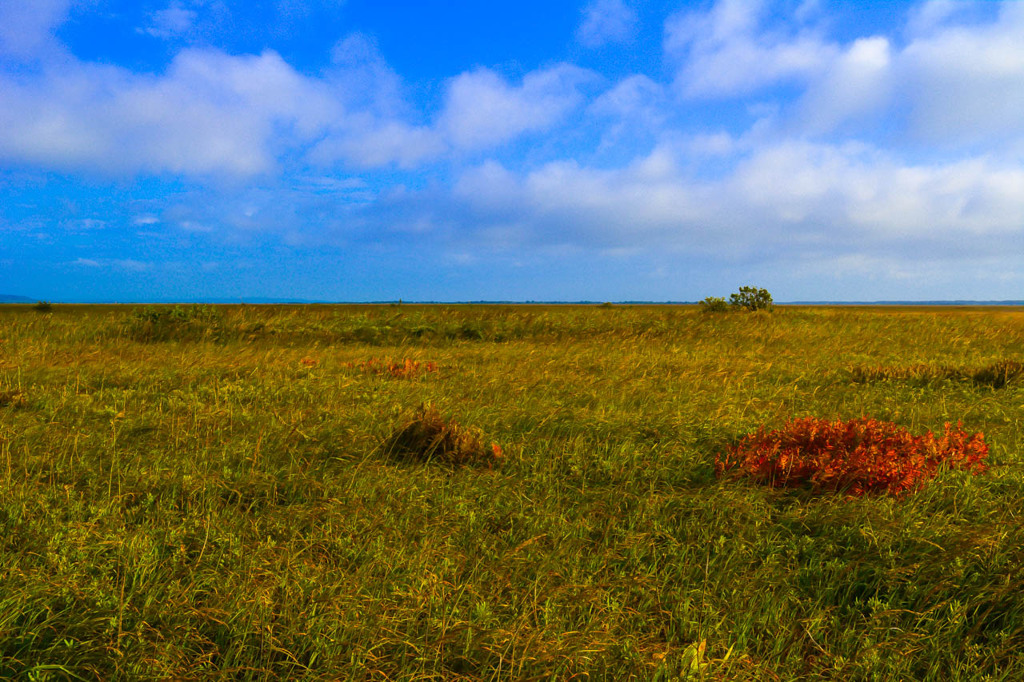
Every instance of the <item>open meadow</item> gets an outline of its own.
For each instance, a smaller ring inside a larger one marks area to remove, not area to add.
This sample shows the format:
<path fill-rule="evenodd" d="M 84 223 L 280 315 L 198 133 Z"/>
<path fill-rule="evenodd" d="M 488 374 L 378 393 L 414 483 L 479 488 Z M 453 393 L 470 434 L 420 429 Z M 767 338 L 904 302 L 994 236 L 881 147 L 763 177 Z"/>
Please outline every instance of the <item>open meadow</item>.
<path fill-rule="evenodd" d="M 773 313 L 706 313 L 693 306 L 172 306 L 0 306 L 0 679 L 614 680 L 1024 680 L 1024 378 L 1015 369 L 1024 358 L 1024 312 L 1015 308 L 777 307 Z M 751 431 L 804 416 L 890 420 L 919 436 L 951 422 L 985 435 L 988 470 L 980 475 L 945 468 L 916 491 L 900 496 L 773 488 L 736 476 L 716 477 L 715 457 Z M 460 426 L 478 456 L 461 462 L 401 456 L 400 437 L 423 404 Z"/>

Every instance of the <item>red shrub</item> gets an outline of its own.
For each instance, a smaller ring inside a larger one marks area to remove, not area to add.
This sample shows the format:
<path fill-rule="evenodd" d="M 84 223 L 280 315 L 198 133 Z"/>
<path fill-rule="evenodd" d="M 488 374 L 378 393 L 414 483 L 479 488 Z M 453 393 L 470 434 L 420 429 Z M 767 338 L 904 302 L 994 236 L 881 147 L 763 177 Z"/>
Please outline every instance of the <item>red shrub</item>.
<path fill-rule="evenodd" d="M 408 358 L 398 361 L 387 358 L 382 359 L 373 358 L 357 363 L 345 363 L 349 367 L 357 367 L 366 373 L 375 374 L 380 374 L 402 379 L 414 377 L 424 372 L 435 373 L 439 371 L 438 365 L 434 362 L 430 361 L 422 363 Z"/>
<path fill-rule="evenodd" d="M 922 436 L 915 436 L 896 424 L 863 418 L 848 421 L 808 418 L 792 420 L 776 431 L 762 427 L 726 450 L 724 457 L 716 456 L 715 469 L 719 476 L 731 471 L 775 487 L 794 487 L 808 485 L 815 490 L 842 490 L 858 496 L 868 492 L 886 492 L 897 495 L 917 488 L 943 465 L 964 469 L 976 474 L 984 471 L 988 448 L 981 433 L 967 434 L 959 423 L 954 429 L 948 422 L 942 437 L 930 432 Z"/>

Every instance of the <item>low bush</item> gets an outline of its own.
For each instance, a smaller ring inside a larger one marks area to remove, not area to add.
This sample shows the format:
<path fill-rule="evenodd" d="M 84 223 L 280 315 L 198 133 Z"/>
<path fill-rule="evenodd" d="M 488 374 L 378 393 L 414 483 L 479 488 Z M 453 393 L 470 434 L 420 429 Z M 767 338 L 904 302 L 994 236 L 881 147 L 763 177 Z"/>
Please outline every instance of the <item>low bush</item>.
<path fill-rule="evenodd" d="M 843 491 L 855 495 L 878 491 L 898 495 L 918 488 L 944 466 L 966 470 L 976 474 L 985 471 L 988 448 L 981 433 L 967 434 L 959 423 L 955 428 L 947 423 L 943 435 L 937 436 L 931 432 L 917 437 L 896 424 L 864 418 L 846 421 L 809 418 L 791 420 L 778 430 L 768 430 L 762 427 L 716 457 L 715 468 L 719 477 L 731 472 L 774 487 L 809 487 L 816 491 Z"/>
<path fill-rule="evenodd" d="M 720 313 L 729 311 L 730 307 L 726 300 L 722 297 L 717 297 L 709 296 L 699 302 L 701 311 L 707 313 Z"/>
<path fill-rule="evenodd" d="M 490 468 L 496 465 L 503 456 L 501 448 L 496 444 L 487 445 L 481 432 L 477 429 L 460 425 L 446 418 L 432 406 L 421 406 L 414 415 L 385 442 L 384 449 L 388 456 L 399 460 L 437 463 L 458 466 L 470 465 Z"/>
<path fill-rule="evenodd" d="M 32 306 L 34 311 L 41 312 L 52 312 L 53 306 L 49 301 L 39 301 Z"/>

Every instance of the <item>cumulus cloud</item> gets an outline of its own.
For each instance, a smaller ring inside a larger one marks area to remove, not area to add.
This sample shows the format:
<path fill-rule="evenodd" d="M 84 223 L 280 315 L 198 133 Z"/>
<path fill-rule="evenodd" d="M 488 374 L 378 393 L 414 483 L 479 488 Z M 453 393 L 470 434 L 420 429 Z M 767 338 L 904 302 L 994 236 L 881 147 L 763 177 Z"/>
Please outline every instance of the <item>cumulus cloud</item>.
<path fill-rule="evenodd" d="M 393 165 L 406 169 L 414 168 L 443 154 L 448 149 L 439 135 L 433 128 L 425 126 L 413 126 L 398 120 L 381 120 L 365 114 L 351 117 L 335 128 L 312 149 L 309 158 L 315 163 L 328 166 L 342 159 L 352 166 L 363 169 L 383 167 Z"/>
<path fill-rule="evenodd" d="M 188 48 L 177 53 L 163 73 L 139 73 L 114 65 L 85 62 L 67 55 L 31 74 L 0 69 L 0 158 L 71 171 L 99 171 L 112 174 L 157 173 L 248 176 L 278 171 L 285 162 L 312 162 L 321 167 L 339 164 L 359 169 L 393 166 L 409 169 L 435 161 L 450 151 L 489 149 L 525 134 L 548 130 L 584 102 L 580 87 L 593 75 L 567 63 L 530 72 L 515 84 L 485 68 L 457 75 L 446 83 L 443 107 L 433 116 L 415 110 L 404 96 L 402 80 L 386 62 L 372 36 L 355 32 L 339 41 L 332 51 L 330 67 L 318 75 L 301 74 L 275 51 L 238 55 L 211 48 Z M 16 2 L 0 9 L 11 20 L 2 30 L 5 50 L 38 51 L 67 12 L 66 5 L 52 1 L 34 9 Z M 150 33 L 168 38 L 191 30 L 196 14 L 178 1 L 151 15 Z M 21 33 L 9 32 L 10 25 L 23 29 Z"/>
<path fill-rule="evenodd" d="M 326 77 L 349 109 L 372 111 L 379 116 L 396 116 L 406 112 L 406 105 L 401 77 L 394 71 L 383 56 L 375 39 L 367 34 L 356 32 L 347 36 L 335 44 L 331 51 L 332 67 Z"/>
<path fill-rule="evenodd" d="M 1024 214 L 1024 169 L 979 159 L 911 166 L 874 147 L 853 143 L 834 145 L 792 141 L 750 151 L 726 175 L 710 181 L 692 173 L 678 149 L 662 147 L 620 169 L 594 169 L 572 161 L 553 162 L 520 176 L 491 161 L 465 173 L 453 193 L 471 212 L 471 221 L 478 225 L 515 225 L 523 241 L 584 243 L 607 249 L 630 247 L 667 249 L 716 255 L 784 252 L 826 254 L 837 257 L 860 253 L 879 255 L 895 247 L 903 254 L 912 246 L 922 258 L 970 245 L 981 256 L 1001 255 L 1008 245 L 1021 240 L 1019 216 Z"/>
<path fill-rule="evenodd" d="M 682 12 L 666 21 L 664 46 L 667 57 L 680 65 L 675 85 L 686 97 L 731 97 L 748 94 L 782 82 L 804 82 L 822 72 L 833 61 L 839 50 L 838 46 L 824 39 L 818 31 L 798 27 L 796 31 L 770 31 L 762 29 L 762 20 L 765 13 L 764 3 L 759 0 L 719 0 L 708 12 Z"/>
<path fill-rule="evenodd" d="M 664 120 L 667 103 L 663 86 L 643 74 L 634 74 L 623 79 L 595 99 L 589 108 L 592 114 L 630 120 L 656 125 Z"/>
<path fill-rule="evenodd" d="M 912 131 L 930 142 L 952 141 L 973 142 L 1011 137 L 1020 140 L 1022 133 L 1020 112 L 1024 110 L 1024 4 L 1013 2 L 1001 3 L 997 20 L 986 24 L 965 26 L 950 25 L 935 29 L 926 36 L 912 40 L 900 54 L 897 74 L 909 102 Z"/>
<path fill-rule="evenodd" d="M 578 67 L 566 64 L 527 73 L 519 86 L 511 84 L 494 71 L 484 68 L 464 73 L 452 79 L 447 88 L 444 107 L 438 124 L 455 148 L 471 150 L 492 147 L 506 142 L 524 133 L 541 131 L 550 128 L 583 102 L 580 86 L 592 78 L 592 74 Z"/>
<path fill-rule="evenodd" d="M 636 12 L 622 0 L 592 0 L 583 11 L 583 21 L 578 31 L 578 38 L 583 45 L 593 48 L 599 47 L 611 43 L 626 42 L 634 36 L 637 19 Z"/>
<path fill-rule="evenodd" d="M 322 84 L 300 75 L 271 50 L 260 55 L 234 56 L 215 50 L 186 50 L 179 53 L 162 76 L 137 75 L 119 67 L 76 63 L 69 68 L 47 71 L 41 79 L 31 80 L 0 74 L 4 105 L 0 110 L 0 156 L 46 166 L 67 169 L 97 169 L 112 173 L 150 172 L 255 174 L 273 170 L 282 140 L 300 140 L 316 133 L 328 120 L 339 115 L 339 109 Z"/>
<path fill-rule="evenodd" d="M 820 31 L 798 25 L 785 31 L 769 25 L 765 3 L 746 0 L 719 0 L 709 11 L 677 14 L 666 22 L 665 53 L 676 65 L 675 87 L 686 98 L 738 98 L 767 92 L 776 85 L 797 86 L 795 99 L 791 90 L 761 103 L 763 141 L 789 135 L 839 136 L 876 136 L 883 131 L 894 148 L 925 144 L 934 149 L 991 150 L 994 144 L 1017 155 L 1024 153 L 1024 132 L 1018 112 L 1024 111 L 1024 3 L 1006 2 L 985 5 L 934 0 L 915 7 L 908 15 L 904 41 L 881 35 L 859 37 L 845 45 L 826 39 Z"/>
<path fill-rule="evenodd" d="M 53 30 L 66 19 L 72 0 L 6 0 L 0 4 L 0 55 L 4 54 L 23 59 L 36 58 L 55 52 L 59 52 L 60 48 L 53 36 Z"/>
<path fill-rule="evenodd" d="M 810 84 L 798 108 L 795 121 L 807 132 L 816 133 L 831 132 L 848 121 L 870 117 L 890 105 L 894 94 L 893 54 L 889 40 L 881 36 L 859 39 L 838 55 L 823 76 Z"/>

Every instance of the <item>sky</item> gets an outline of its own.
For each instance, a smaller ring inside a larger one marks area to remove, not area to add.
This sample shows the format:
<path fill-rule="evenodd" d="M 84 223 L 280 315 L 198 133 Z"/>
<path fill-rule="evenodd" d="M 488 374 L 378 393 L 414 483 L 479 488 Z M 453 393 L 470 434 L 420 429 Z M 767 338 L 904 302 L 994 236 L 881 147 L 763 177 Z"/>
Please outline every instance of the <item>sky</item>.
<path fill-rule="evenodd" d="M 0 293 L 54 301 L 224 301 L 278 299 L 333 301 L 607 300 L 692 301 L 753 286 L 768 288 L 777 301 L 984 300 L 1024 299 L 1024 1 L 929 0 L 925 2 L 582 0 L 414 0 L 0 0 Z"/>

